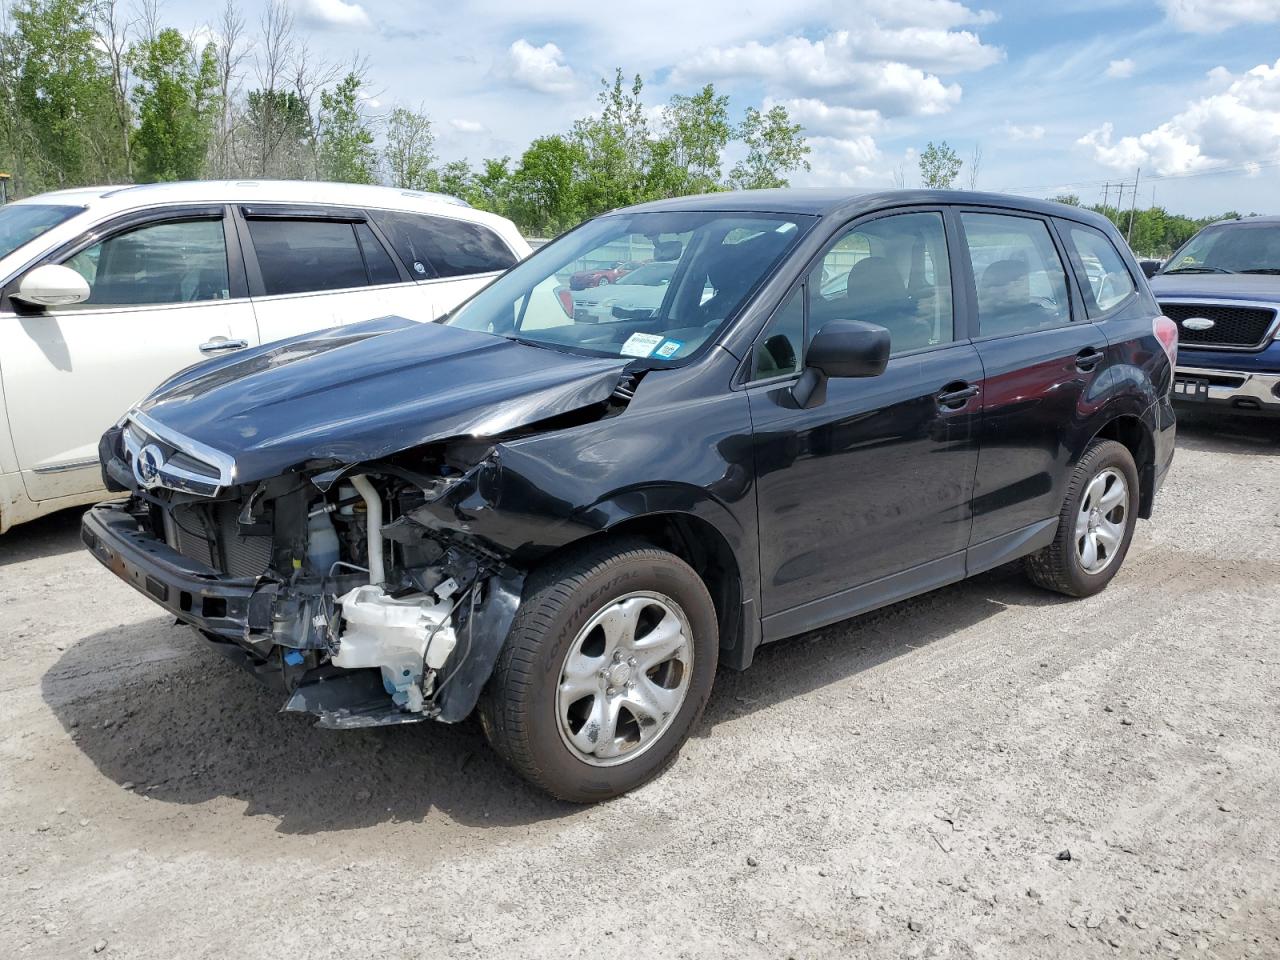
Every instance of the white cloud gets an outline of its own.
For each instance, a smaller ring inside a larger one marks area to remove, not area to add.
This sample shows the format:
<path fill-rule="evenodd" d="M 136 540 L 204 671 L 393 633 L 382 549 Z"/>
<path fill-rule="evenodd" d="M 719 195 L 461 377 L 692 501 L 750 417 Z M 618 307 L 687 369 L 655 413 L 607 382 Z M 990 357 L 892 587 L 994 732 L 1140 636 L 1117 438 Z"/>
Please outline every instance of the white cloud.
<path fill-rule="evenodd" d="M 507 54 L 506 75 L 516 83 L 542 93 L 561 94 L 572 90 L 575 84 L 573 70 L 564 62 L 563 53 L 556 44 L 549 42 L 537 48 L 522 37 L 511 44 Z"/>
<path fill-rule="evenodd" d="M 1181 30 L 1196 33 L 1217 33 L 1238 25 L 1252 23 L 1270 23 L 1280 21 L 1280 3 L 1275 0 L 1160 0 L 1168 19 Z"/>
<path fill-rule="evenodd" d="M 865 135 L 849 138 L 818 136 L 809 137 L 807 141 L 812 151 L 809 158 L 811 170 L 793 178 L 799 186 L 864 187 L 887 181 L 887 175 L 876 168 L 881 164 L 881 153 L 872 137 Z"/>
<path fill-rule="evenodd" d="M 1136 67 L 1135 61 L 1130 58 L 1124 58 L 1111 61 L 1105 71 L 1105 76 L 1116 79 L 1123 79 L 1131 77 L 1134 74 Z"/>
<path fill-rule="evenodd" d="M 1238 76 L 1220 67 L 1210 72 L 1209 79 L 1216 91 L 1189 103 L 1183 111 L 1148 132 L 1114 139 L 1114 126 L 1108 122 L 1082 136 L 1077 143 L 1091 150 L 1097 163 L 1125 171 L 1140 166 L 1159 174 L 1181 173 L 1216 166 L 1280 159 L 1280 59 L 1274 65 L 1262 64 Z"/>
<path fill-rule="evenodd" d="M 372 28 L 373 24 L 369 15 L 362 5 L 344 0 L 300 0 L 299 11 L 302 21 L 319 28 L 359 29 L 364 30 Z"/>
<path fill-rule="evenodd" d="M 486 132 L 487 129 L 484 124 L 475 120 L 458 118 L 454 118 L 449 121 L 452 128 L 458 132 L 468 134 L 478 134 Z"/>
<path fill-rule="evenodd" d="M 1010 124 L 1006 124 L 1004 130 L 1009 139 L 1016 141 L 1037 141 L 1043 139 L 1047 129 L 1042 125 L 1034 125 L 1022 126 Z"/>
<path fill-rule="evenodd" d="M 845 138 L 870 132 L 878 128 L 883 120 L 879 111 L 872 109 L 861 109 L 830 105 L 818 98 L 795 98 L 779 100 L 766 97 L 762 106 L 765 111 L 778 104 L 785 107 L 792 120 L 801 124 L 806 135 Z"/>

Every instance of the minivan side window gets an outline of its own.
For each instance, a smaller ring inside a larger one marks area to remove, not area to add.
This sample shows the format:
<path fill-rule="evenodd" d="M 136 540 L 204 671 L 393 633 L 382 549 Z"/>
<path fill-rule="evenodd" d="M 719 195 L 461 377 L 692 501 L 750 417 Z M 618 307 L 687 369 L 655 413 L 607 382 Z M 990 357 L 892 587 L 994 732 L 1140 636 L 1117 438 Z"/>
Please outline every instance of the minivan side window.
<path fill-rule="evenodd" d="M 228 299 L 229 295 L 228 265 L 223 225 L 220 219 L 209 218 L 146 224 L 108 237 L 70 257 L 64 264 L 84 277 L 90 288 L 89 299 L 72 307 L 57 308 L 87 310 L 103 307 L 179 304 Z"/>
<path fill-rule="evenodd" d="M 1082 284 L 1090 314 L 1096 315 L 1104 313 L 1123 301 L 1137 289 L 1121 255 L 1109 238 L 1099 230 L 1071 222 L 1065 231 L 1083 270 Z"/>
<path fill-rule="evenodd" d="M 953 341 L 954 329 L 951 280 L 943 216 L 934 210 L 885 216 L 854 226 L 835 241 L 809 276 L 809 340 L 828 321 L 838 319 L 861 320 L 887 328 L 893 355 Z"/>
<path fill-rule="evenodd" d="M 352 223 L 339 221 L 275 219 L 250 219 L 247 223 L 260 270 L 266 295 L 293 294 L 369 286 L 369 280 Z"/>
<path fill-rule="evenodd" d="M 1037 218 L 1011 215 L 963 212 L 960 217 L 971 262 L 977 298 L 979 336 L 1000 336 L 1051 328 L 1069 323 L 1071 318 L 1066 274 L 1045 222 Z"/>
<path fill-rule="evenodd" d="M 517 262 L 517 258 L 501 238 L 487 227 L 466 221 L 422 214 L 386 211 L 370 211 L 370 216 L 387 237 L 398 255 L 415 279 L 446 278 L 506 270 Z"/>

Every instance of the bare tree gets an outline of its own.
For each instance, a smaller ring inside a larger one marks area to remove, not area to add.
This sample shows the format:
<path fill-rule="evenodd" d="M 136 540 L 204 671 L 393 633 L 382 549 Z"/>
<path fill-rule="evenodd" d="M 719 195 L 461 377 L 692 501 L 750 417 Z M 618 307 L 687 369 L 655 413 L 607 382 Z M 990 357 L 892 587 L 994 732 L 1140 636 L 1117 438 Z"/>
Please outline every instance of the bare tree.
<path fill-rule="evenodd" d="M 982 158 L 982 148 L 980 142 L 975 142 L 969 163 L 970 167 L 967 180 L 967 185 L 969 190 L 975 190 L 980 170 Z"/>
<path fill-rule="evenodd" d="M 132 110 L 129 99 L 130 73 L 127 52 L 135 23 L 125 20 L 118 0 L 97 0 L 91 9 L 92 22 L 96 38 L 108 62 L 111 75 L 112 105 L 122 145 L 126 177 L 130 182 L 133 178 L 131 143 Z"/>
<path fill-rule="evenodd" d="M 258 83 L 254 130 L 251 131 L 255 161 L 254 173 L 259 176 L 266 176 L 289 129 L 289 116 L 281 117 L 282 105 L 279 95 L 283 90 L 294 49 L 294 19 L 292 11 L 285 0 L 269 0 L 260 20 L 261 41 L 258 45 L 255 66 Z"/>
<path fill-rule="evenodd" d="M 219 112 L 210 149 L 209 166 L 211 174 L 218 177 L 228 177 L 242 172 L 235 148 L 236 116 L 241 90 L 241 68 L 249 52 L 244 40 L 245 21 L 234 0 L 226 0 L 214 31 L 218 78 Z"/>
<path fill-rule="evenodd" d="M 309 150 L 304 176 L 318 177 L 318 150 L 319 130 L 317 98 L 321 90 L 334 83 L 344 74 L 340 65 L 314 56 L 308 43 L 305 39 L 297 44 L 289 65 L 289 78 L 293 93 L 301 106 L 301 113 L 305 118 L 306 128 L 305 135 Z M 357 55 L 352 63 L 351 72 L 363 79 L 368 70 L 367 61 Z"/>
<path fill-rule="evenodd" d="M 151 43 L 162 29 L 161 20 L 161 10 L 162 0 L 138 0 L 137 7 L 138 12 L 134 25 L 144 42 Z"/>

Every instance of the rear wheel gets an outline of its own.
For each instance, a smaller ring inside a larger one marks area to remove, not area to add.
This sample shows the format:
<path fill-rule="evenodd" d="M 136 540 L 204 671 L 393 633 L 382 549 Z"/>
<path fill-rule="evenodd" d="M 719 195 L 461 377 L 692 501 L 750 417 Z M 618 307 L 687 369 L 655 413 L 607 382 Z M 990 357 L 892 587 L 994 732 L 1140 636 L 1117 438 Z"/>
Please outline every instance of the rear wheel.
<path fill-rule="evenodd" d="M 490 743 L 523 777 L 555 796 L 575 802 L 593 802 L 617 796 L 651 779 L 673 760 L 704 707 L 715 672 L 718 649 L 717 623 L 713 604 L 698 574 L 676 556 L 637 541 L 600 546 L 564 559 L 534 574 L 481 703 L 481 721 Z"/>
<path fill-rule="evenodd" d="M 1031 579 L 1040 586 L 1071 596 L 1084 597 L 1101 591 L 1117 573 L 1129 548 L 1137 518 L 1139 487 L 1137 470 L 1131 452 L 1123 445 L 1111 439 L 1092 442 L 1078 464 L 1071 479 L 1053 544 L 1026 559 L 1026 569 Z"/>

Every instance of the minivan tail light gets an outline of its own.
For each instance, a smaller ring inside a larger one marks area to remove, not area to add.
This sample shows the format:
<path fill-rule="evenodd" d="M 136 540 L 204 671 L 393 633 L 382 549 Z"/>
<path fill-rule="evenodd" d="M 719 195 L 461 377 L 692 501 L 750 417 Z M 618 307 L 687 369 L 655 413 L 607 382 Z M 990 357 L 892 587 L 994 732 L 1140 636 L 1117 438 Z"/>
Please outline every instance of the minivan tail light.
<path fill-rule="evenodd" d="M 1167 316 L 1159 315 L 1153 322 L 1153 331 L 1173 366 L 1177 364 L 1178 340 L 1178 328 L 1175 322 Z"/>

